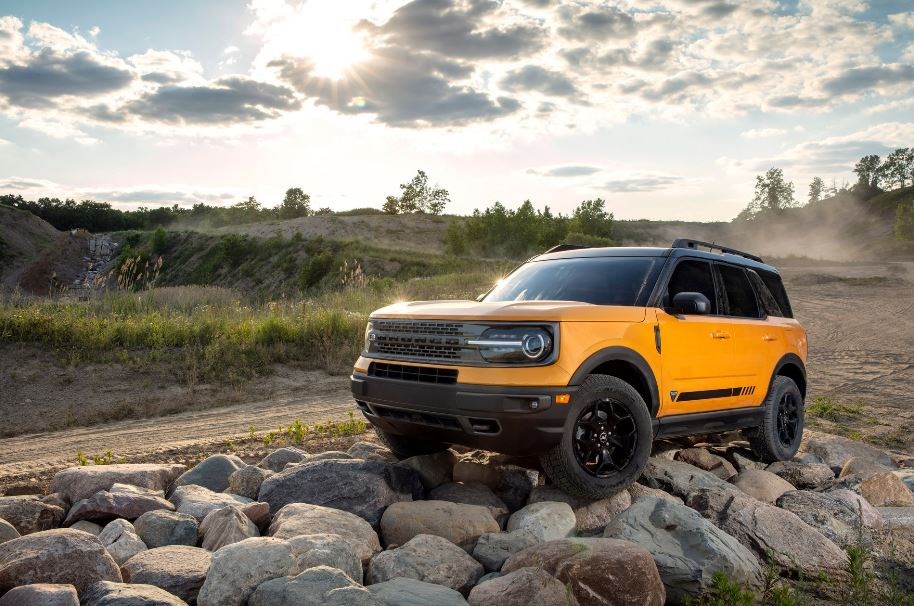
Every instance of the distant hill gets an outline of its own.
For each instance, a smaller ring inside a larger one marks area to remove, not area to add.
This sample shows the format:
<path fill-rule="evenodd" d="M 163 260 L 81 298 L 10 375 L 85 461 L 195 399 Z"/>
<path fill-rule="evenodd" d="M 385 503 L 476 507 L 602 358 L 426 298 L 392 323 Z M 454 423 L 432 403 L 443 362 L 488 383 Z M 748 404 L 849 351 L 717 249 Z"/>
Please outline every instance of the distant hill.
<path fill-rule="evenodd" d="M 0 282 L 4 287 L 15 285 L 23 269 L 38 257 L 63 234 L 45 221 L 29 212 L 17 209 L 4 205 L 0 205 Z"/>

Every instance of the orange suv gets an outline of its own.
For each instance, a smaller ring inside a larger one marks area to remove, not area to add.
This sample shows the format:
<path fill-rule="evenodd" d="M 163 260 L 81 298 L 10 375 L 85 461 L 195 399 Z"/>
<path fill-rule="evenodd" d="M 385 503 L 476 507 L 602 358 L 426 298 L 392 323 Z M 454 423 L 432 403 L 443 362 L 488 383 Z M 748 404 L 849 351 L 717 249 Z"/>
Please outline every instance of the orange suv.
<path fill-rule="evenodd" d="M 547 475 L 560 488 L 580 496 L 599 499 L 619 491 L 641 476 L 654 439 L 741 429 L 762 461 L 789 460 L 798 449 L 803 430 L 807 347 L 806 332 L 794 318 L 779 272 L 756 256 L 704 242 L 679 239 L 669 248 L 590 248 L 561 244 L 521 265 L 475 301 L 400 302 L 372 313 L 366 329 L 364 350 L 354 367 L 350 383 L 355 400 L 382 440 L 399 457 L 430 453 L 454 443 L 509 454 L 538 456 Z"/>

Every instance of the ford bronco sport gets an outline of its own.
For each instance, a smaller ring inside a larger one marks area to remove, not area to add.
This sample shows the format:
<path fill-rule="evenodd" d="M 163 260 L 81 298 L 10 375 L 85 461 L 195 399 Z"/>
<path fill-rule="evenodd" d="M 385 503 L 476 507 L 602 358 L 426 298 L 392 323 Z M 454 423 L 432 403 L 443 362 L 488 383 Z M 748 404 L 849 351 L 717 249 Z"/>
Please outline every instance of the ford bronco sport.
<path fill-rule="evenodd" d="M 806 332 L 792 316 L 790 303 L 777 270 L 754 255 L 694 240 L 676 240 L 670 248 L 589 248 L 562 244 L 522 264 L 476 301 L 400 302 L 372 313 L 365 332 L 365 345 L 351 376 L 352 393 L 363 414 L 374 425 L 381 440 L 399 457 L 435 452 L 452 443 L 515 455 L 537 455 L 552 482 L 569 493 L 598 499 L 620 491 L 641 475 L 655 439 L 742 429 L 756 455 L 765 461 L 788 460 L 798 449 L 803 429 L 807 346 Z"/>

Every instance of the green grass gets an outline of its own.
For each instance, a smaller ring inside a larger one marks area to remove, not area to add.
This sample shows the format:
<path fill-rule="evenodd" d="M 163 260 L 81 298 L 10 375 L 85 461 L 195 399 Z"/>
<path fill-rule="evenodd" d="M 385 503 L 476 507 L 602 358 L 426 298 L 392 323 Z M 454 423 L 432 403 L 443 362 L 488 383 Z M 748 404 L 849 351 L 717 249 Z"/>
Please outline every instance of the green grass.
<path fill-rule="evenodd" d="M 826 396 L 817 396 L 811 404 L 807 405 L 806 411 L 809 415 L 835 422 L 863 416 L 864 412 L 864 408 L 863 404 L 858 402 L 850 403 L 843 403 Z"/>

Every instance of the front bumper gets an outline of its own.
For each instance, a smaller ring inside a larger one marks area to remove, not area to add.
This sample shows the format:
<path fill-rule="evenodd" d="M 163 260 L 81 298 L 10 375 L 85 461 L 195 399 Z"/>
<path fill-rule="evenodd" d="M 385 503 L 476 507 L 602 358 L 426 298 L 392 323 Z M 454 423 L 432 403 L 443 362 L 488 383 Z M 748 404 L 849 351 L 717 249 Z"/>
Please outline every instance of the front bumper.
<path fill-rule="evenodd" d="M 562 394 L 574 395 L 576 387 L 530 387 L 424 383 L 375 377 L 355 371 L 351 377 L 352 393 L 362 413 L 372 424 L 389 433 L 450 444 L 458 444 L 507 454 L 523 456 L 541 454 L 561 440 L 569 405 L 555 404 L 554 395 Z"/>

